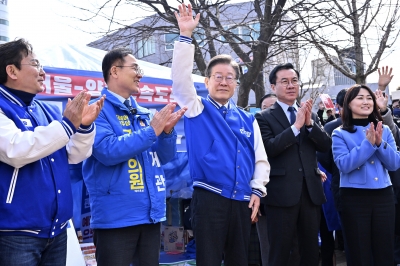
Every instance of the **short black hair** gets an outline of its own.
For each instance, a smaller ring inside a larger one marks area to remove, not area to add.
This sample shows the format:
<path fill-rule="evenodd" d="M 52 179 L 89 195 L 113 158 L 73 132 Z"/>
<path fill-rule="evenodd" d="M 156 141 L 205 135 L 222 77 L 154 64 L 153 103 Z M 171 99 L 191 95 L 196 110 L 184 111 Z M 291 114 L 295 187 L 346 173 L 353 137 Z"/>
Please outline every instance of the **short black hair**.
<path fill-rule="evenodd" d="M 14 41 L 11 41 L 0 45 L 0 84 L 3 84 L 7 82 L 7 78 L 8 76 L 5 68 L 9 65 L 15 65 L 20 70 L 22 59 L 33 53 L 33 49 L 31 44 L 26 40 L 21 38 Z"/>
<path fill-rule="evenodd" d="M 125 60 L 123 59 L 128 55 L 133 55 L 133 51 L 131 49 L 123 47 L 118 47 L 120 48 L 115 48 L 109 51 L 104 57 L 102 63 L 102 69 L 104 81 L 107 83 L 109 79 L 110 71 L 111 68 L 113 64 L 117 61 L 121 64 L 123 64 Z"/>
<path fill-rule="evenodd" d="M 348 92 L 348 87 L 347 89 L 343 89 L 340 91 L 339 92 L 336 97 L 336 103 L 341 107 L 343 107 L 344 100 L 347 90 Z"/>
<path fill-rule="evenodd" d="M 209 62 L 206 68 L 206 75 L 209 79 L 210 77 L 212 72 L 212 68 L 216 65 L 221 64 L 231 65 L 234 70 L 236 75 L 235 78 L 235 79 L 239 80 L 241 71 L 241 69 L 238 63 L 229 55 L 225 54 L 221 54 L 221 55 L 214 56 Z"/>
<path fill-rule="evenodd" d="M 291 63 L 288 63 L 284 64 L 280 64 L 278 65 L 270 72 L 269 79 L 270 84 L 276 84 L 276 74 L 281 70 L 285 70 L 292 69 L 296 72 L 298 79 L 300 79 L 300 75 L 299 73 L 294 67 Z"/>
<path fill-rule="evenodd" d="M 272 97 L 273 97 L 277 98 L 276 94 L 270 93 L 265 95 L 260 99 L 259 104 L 259 106 L 262 107 L 262 102 L 266 99 Z"/>

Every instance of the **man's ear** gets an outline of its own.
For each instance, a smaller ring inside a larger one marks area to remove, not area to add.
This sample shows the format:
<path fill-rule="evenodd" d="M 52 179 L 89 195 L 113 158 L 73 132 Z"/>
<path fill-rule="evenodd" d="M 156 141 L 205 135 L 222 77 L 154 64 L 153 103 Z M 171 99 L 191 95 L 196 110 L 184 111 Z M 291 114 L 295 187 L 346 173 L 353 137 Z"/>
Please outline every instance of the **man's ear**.
<path fill-rule="evenodd" d="M 271 89 L 276 95 L 275 91 L 276 93 L 275 88 L 275 84 L 271 84 Z"/>
<path fill-rule="evenodd" d="M 207 90 L 208 88 L 209 78 L 207 77 L 205 77 L 204 82 L 206 86 Z"/>
<path fill-rule="evenodd" d="M 110 69 L 110 76 L 114 76 L 112 77 L 117 78 L 118 77 L 117 72 L 117 67 L 116 66 L 112 66 Z"/>
<path fill-rule="evenodd" d="M 15 65 L 7 65 L 6 68 L 6 72 L 9 78 L 13 79 L 14 80 L 18 79 L 17 78 L 17 74 L 19 71 Z"/>

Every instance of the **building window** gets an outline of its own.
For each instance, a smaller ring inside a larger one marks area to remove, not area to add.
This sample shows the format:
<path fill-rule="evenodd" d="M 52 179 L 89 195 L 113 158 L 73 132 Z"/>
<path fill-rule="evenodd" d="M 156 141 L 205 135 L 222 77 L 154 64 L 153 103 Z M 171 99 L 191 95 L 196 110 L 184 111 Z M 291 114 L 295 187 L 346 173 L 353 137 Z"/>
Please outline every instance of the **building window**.
<path fill-rule="evenodd" d="M 174 42 L 179 40 L 179 34 L 173 33 L 169 33 L 164 35 L 165 37 L 165 50 L 173 50 L 174 48 Z"/>
<path fill-rule="evenodd" d="M 9 25 L 9 21 L 8 20 L 0 19 L 0 24 L 7 25 L 8 26 Z"/>
<path fill-rule="evenodd" d="M 4 41 L 8 42 L 9 40 L 9 38 L 5 36 L 0 36 L 0 41 Z"/>
<path fill-rule="evenodd" d="M 239 26 L 235 27 L 225 26 L 224 27 L 225 30 L 229 30 L 232 34 L 236 35 L 241 38 L 246 42 L 256 41 L 259 37 L 260 31 L 260 25 L 257 21 L 257 23 L 250 23 L 247 25 Z M 225 37 L 221 36 L 220 40 L 225 42 Z"/>
<path fill-rule="evenodd" d="M 199 28 L 193 35 L 196 41 L 200 47 L 203 47 L 204 46 L 206 42 L 205 31 L 203 28 Z"/>
<path fill-rule="evenodd" d="M 137 43 L 137 56 L 138 58 L 142 58 L 155 53 L 155 42 L 152 36 L 150 38 L 142 40 L 139 40 Z"/>

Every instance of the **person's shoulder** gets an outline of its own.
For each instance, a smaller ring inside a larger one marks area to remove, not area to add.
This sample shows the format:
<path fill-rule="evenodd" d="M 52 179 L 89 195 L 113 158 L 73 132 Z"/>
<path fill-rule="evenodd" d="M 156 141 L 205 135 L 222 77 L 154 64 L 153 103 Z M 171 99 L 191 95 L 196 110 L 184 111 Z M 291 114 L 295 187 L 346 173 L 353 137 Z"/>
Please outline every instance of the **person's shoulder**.
<path fill-rule="evenodd" d="M 334 120 L 333 120 L 329 122 L 324 125 L 324 129 L 330 136 L 334 130 L 342 125 L 342 121 L 341 118 L 339 118 Z"/>

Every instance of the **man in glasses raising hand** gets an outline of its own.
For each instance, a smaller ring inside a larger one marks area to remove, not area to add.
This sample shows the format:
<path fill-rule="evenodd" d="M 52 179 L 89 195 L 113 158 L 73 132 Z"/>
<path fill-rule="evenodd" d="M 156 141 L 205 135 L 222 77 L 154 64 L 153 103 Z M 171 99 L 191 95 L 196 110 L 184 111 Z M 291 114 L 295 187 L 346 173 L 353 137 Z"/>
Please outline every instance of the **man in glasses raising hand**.
<path fill-rule="evenodd" d="M 269 165 L 263 145 L 259 128 L 256 120 L 252 115 L 238 108 L 230 99 L 234 93 L 240 73 L 240 69 L 237 63 L 228 55 L 218 55 L 210 60 L 206 70 L 205 83 L 209 93 L 206 98 L 198 97 L 193 84 L 192 75 L 194 51 L 191 38 L 199 20 L 199 13 L 193 20 L 191 4 L 186 7 L 183 3 L 179 8 L 179 14 L 175 14 L 180 30 L 180 40 L 174 44 L 174 51 L 172 67 L 173 92 L 177 101 L 180 106 L 187 106 L 188 110 L 185 114 L 185 130 L 191 175 L 193 179 L 194 192 L 192 199 L 192 224 L 196 241 L 196 264 L 202 266 L 213 266 L 220 265 L 224 256 L 224 265 L 248 265 L 247 254 L 251 225 L 251 220 L 255 220 L 259 208 L 260 198 L 266 195 L 265 185 L 268 181 L 269 171 Z"/>

